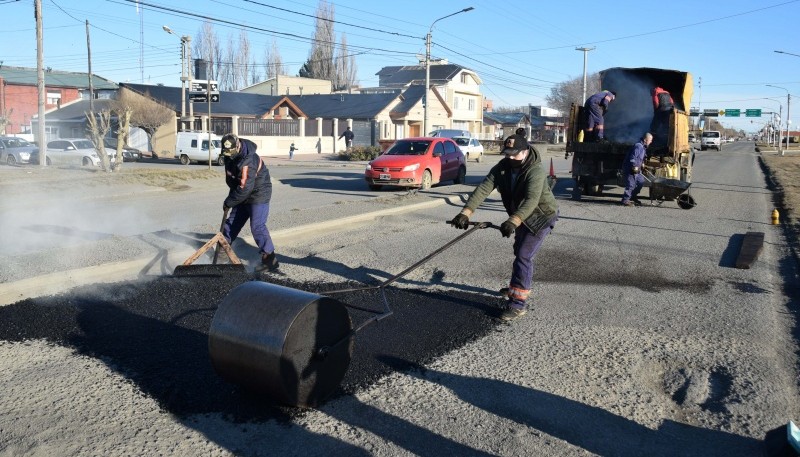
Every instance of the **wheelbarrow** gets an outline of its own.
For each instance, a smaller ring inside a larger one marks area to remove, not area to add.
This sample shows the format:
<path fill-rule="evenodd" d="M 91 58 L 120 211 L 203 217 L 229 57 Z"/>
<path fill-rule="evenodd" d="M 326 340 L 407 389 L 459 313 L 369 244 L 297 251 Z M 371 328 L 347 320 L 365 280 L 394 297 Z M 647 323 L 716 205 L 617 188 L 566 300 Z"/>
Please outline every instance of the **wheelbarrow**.
<path fill-rule="evenodd" d="M 406 269 L 377 285 L 326 292 L 322 295 L 259 281 L 250 281 L 232 289 L 219 305 L 211 323 L 209 334 L 209 353 L 213 368 L 223 379 L 269 397 L 282 404 L 301 407 L 315 407 L 338 388 L 349 366 L 357 333 L 367 326 L 393 315 L 384 291 L 388 286 L 477 230 L 497 226 L 487 222 L 472 222 L 470 229 Z M 375 290 L 380 290 L 383 303 L 382 310 L 367 309 L 346 304 L 328 296 L 348 292 Z M 375 314 L 355 328 L 346 308 L 369 312 Z"/>
<path fill-rule="evenodd" d="M 651 204 L 656 204 L 660 206 L 665 201 L 671 201 L 676 200 L 679 207 L 687 210 L 696 206 L 696 200 L 687 192 L 692 183 L 681 180 L 657 177 L 648 170 L 644 169 L 642 173 L 645 178 L 649 183 Z"/>

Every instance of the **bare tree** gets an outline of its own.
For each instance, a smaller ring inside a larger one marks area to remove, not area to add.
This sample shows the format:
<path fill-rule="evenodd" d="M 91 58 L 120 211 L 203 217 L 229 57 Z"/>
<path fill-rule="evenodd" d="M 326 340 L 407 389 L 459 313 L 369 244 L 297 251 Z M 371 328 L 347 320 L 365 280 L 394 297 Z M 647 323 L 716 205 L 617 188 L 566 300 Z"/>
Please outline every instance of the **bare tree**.
<path fill-rule="evenodd" d="M 582 100 L 583 94 L 583 77 L 581 76 L 576 78 L 563 82 L 557 84 L 551 88 L 551 93 L 545 99 L 549 107 L 556 109 L 563 113 L 569 113 L 571 105 L 574 103 L 582 106 L 585 100 Z M 600 89 L 600 80 L 599 73 L 595 73 L 587 77 L 587 84 L 586 93 L 587 97 L 599 91 Z"/>
<path fill-rule="evenodd" d="M 335 76 L 333 60 L 334 40 L 335 40 L 334 29 L 334 6 L 328 3 L 327 0 L 320 0 L 316 14 L 316 25 L 312 47 L 309 57 L 299 71 L 299 76 L 326 80 L 335 81 Z"/>
<path fill-rule="evenodd" d="M 232 62 L 233 66 L 234 82 L 233 90 L 238 90 L 247 86 L 249 81 L 251 60 L 251 48 L 249 38 L 246 31 L 243 27 L 239 32 L 237 49 L 234 50 L 234 58 Z"/>
<path fill-rule="evenodd" d="M 208 63 L 207 69 L 209 78 L 213 80 L 219 80 L 223 68 L 222 55 L 222 50 L 216 33 L 211 22 L 207 20 L 203 24 L 195 40 L 193 55 L 197 58 L 204 60 Z"/>
<path fill-rule="evenodd" d="M 114 105 L 117 112 L 130 110 L 130 127 L 138 127 L 145 131 L 148 137 L 148 150 L 153 151 L 153 136 L 158 128 L 170 122 L 175 122 L 176 114 L 173 110 L 162 105 L 150 98 L 148 92 L 143 96 L 128 90 L 122 90 Z M 125 136 L 130 128 L 124 128 Z"/>
<path fill-rule="evenodd" d="M 265 75 L 265 79 L 271 79 L 278 75 L 285 74 L 286 72 L 279 49 L 278 49 L 276 40 L 273 38 L 271 48 L 266 48 L 264 57 Z"/>
<path fill-rule="evenodd" d="M 111 128 L 111 110 L 103 110 L 97 113 L 90 111 L 85 113 L 88 123 L 89 133 L 99 156 L 102 171 L 111 171 L 109 158 L 107 153 L 105 152 L 104 139 Z"/>
<path fill-rule="evenodd" d="M 347 90 L 353 87 L 356 82 L 356 74 L 357 72 L 354 55 L 349 55 L 347 44 L 346 34 L 342 33 L 340 43 L 337 54 L 334 60 L 335 76 L 333 83 L 334 90 Z"/>

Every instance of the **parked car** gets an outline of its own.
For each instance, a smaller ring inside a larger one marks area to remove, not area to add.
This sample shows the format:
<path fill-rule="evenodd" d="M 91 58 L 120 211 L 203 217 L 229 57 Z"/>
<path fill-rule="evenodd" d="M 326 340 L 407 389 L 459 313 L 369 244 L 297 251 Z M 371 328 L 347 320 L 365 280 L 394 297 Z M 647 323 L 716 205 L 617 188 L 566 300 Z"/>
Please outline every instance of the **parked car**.
<path fill-rule="evenodd" d="M 452 129 L 438 129 L 429 133 L 429 137 L 445 137 L 449 138 L 460 137 L 469 137 L 471 136 L 470 132 L 466 130 Z"/>
<path fill-rule="evenodd" d="M 463 137 L 454 137 L 453 139 L 459 147 L 464 155 L 467 161 L 474 159 L 476 162 L 481 163 L 484 151 L 484 147 L 477 138 Z"/>
<path fill-rule="evenodd" d="M 379 190 L 385 185 L 411 187 L 429 189 L 432 185 L 442 182 L 451 180 L 456 184 L 464 184 L 466 174 L 466 159 L 458 146 L 452 139 L 440 137 L 418 137 L 398 140 L 383 154 L 368 163 L 365 172 L 365 178 L 371 190 Z"/>
<path fill-rule="evenodd" d="M 124 162 L 134 162 L 139 160 L 142 156 L 141 150 L 124 145 L 122 150 Z M 111 156 L 116 156 L 117 140 L 112 138 L 104 138 L 104 145 L 106 152 Z"/>
<path fill-rule="evenodd" d="M 94 145 L 92 141 L 84 138 L 63 138 L 48 142 L 46 150 L 46 165 L 59 165 L 100 166 L 100 160 Z M 39 162 L 37 153 L 37 163 Z"/>
<path fill-rule="evenodd" d="M 698 141 L 694 133 L 689 133 L 688 136 L 688 140 L 690 143 Z"/>
<path fill-rule="evenodd" d="M 209 155 L 209 132 L 178 132 L 176 139 L 176 157 L 178 157 L 183 165 L 189 165 L 192 161 L 202 163 L 208 163 L 210 156 L 211 162 L 224 167 L 224 157 L 222 153 L 221 142 L 221 136 L 211 134 L 211 154 Z"/>
<path fill-rule="evenodd" d="M 4 163 L 13 166 L 19 164 L 25 164 L 30 163 L 32 153 L 38 152 L 38 147 L 24 139 L 16 137 L 10 137 L 4 136 L 0 138 L 0 163 Z"/>

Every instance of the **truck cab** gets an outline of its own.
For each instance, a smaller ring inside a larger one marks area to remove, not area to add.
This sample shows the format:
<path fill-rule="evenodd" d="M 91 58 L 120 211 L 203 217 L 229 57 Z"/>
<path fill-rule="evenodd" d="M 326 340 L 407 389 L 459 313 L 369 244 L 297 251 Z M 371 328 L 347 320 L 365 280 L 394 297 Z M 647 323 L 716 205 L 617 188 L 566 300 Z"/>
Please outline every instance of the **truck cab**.
<path fill-rule="evenodd" d="M 610 104 L 604 118 L 604 129 L 606 142 L 584 142 L 582 132 L 585 125 L 584 107 L 576 104 L 571 106 L 566 148 L 567 154 L 573 154 L 572 175 L 575 182 L 572 194 L 572 199 L 579 200 L 585 195 L 601 196 L 604 186 L 624 186 L 622 179 L 622 164 L 627 153 L 642 136 L 651 130 L 655 116 L 652 91 L 657 86 L 670 92 L 675 104 L 669 115 L 668 126 L 654 140 L 647 151 L 648 161 L 644 164 L 657 177 L 691 182 L 693 154 L 689 141 L 689 115 L 687 108 L 690 104 L 692 93 L 692 74 L 673 70 L 650 68 L 612 68 L 600 72 L 601 88 L 616 92 L 615 100 Z"/>

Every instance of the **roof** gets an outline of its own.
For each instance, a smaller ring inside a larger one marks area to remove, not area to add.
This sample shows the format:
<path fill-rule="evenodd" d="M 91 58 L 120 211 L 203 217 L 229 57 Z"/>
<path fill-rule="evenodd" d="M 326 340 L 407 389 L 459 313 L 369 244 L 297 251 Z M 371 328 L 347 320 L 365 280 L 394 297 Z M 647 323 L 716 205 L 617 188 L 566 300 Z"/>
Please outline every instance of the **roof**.
<path fill-rule="evenodd" d="M 380 71 L 375 74 L 379 76 L 382 86 L 403 86 L 411 84 L 415 82 L 423 84 L 426 78 L 425 66 L 421 65 L 415 65 L 413 66 L 395 66 L 383 67 Z M 460 71 L 465 70 L 471 72 L 473 71 L 456 64 L 439 64 L 435 65 L 430 65 L 430 81 L 451 81 Z"/>
<path fill-rule="evenodd" d="M 392 111 L 392 113 L 400 114 L 404 115 L 423 98 L 425 92 L 424 85 L 415 85 L 409 86 L 406 90 L 402 92 L 401 101 Z"/>
<path fill-rule="evenodd" d="M 46 112 L 45 117 L 46 122 L 51 122 L 55 121 L 64 122 L 77 122 L 81 123 L 86 121 L 86 113 L 90 111 L 90 100 L 84 100 L 82 99 L 63 105 L 59 108 Z M 114 100 L 108 99 L 96 99 L 94 102 L 94 112 L 98 112 L 109 109 Z"/>
<path fill-rule="evenodd" d="M 84 89 L 89 89 L 88 73 L 68 72 L 53 70 L 49 70 L 44 73 L 45 86 L 50 87 L 62 87 Z M 37 85 L 38 81 L 38 72 L 36 68 L 12 67 L 4 65 L 0 67 L 0 75 L 8 84 L 23 85 Z M 111 81 L 96 75 L 92 75 L 92 85 L 95 90 L 112 89 L 117 89 L 117 84 Z"/>
<path fill-rule="evenodd" d="M 251 93 L 220 91 L 220 102 L 211 103 L 211 112 L 218 115 L 222 114 L 262 116 L 270 111 L 283 100 L 286 96 L 273 96 Z M 120 88 L 124 87 L 143 95 L 146 94 L 177 112 L 181 112 L 181 87 L 175 87 L 126 83 L 121 83 Z M 194 111 L 198 113 L 203 112 L 208 112 L 208 102 L 195 103 Z"/>
<path fill-rule="evenodd" d="M 296 96 L 292 95 L 287 97 L 293 102 L 311 119 L 316 118 L 332 118 L 373 119 L 399 96 L 395 93 L 367 94 L 341 94 L 325 94 Z"/>
<path fill-rule="evenodd" d="M 529 123 L 529 118 L 527 114 L 523 113 L 507 113 L 483 112 L 483 118 L 491 120 L 495 123 L 502 124 L 510 124 Z"/>

